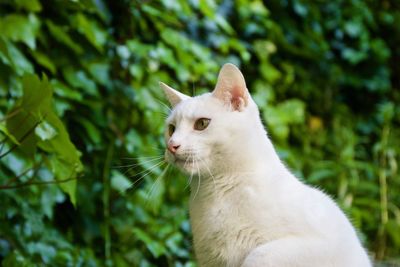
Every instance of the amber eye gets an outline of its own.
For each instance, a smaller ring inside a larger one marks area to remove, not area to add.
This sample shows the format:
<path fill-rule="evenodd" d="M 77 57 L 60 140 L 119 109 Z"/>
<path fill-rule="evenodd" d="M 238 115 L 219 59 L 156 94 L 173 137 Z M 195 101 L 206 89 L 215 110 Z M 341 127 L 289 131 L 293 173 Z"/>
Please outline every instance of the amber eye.
<path fill-rule="evenodd" d="M 212 119 L 204 118 L 199 118 L 201 119 L 197 119 L 194 125 L 194 129 L 197 130 L 201 131 L 207 128 L 211 120 Z"/>
<path fill-rule="evenodd" d="M 173 134 L 175 130 L 175 126 L 173 124 L 169 124 L 168 127 L 168 132 L 169 136 L 173 136 L 171 135 Z"/>

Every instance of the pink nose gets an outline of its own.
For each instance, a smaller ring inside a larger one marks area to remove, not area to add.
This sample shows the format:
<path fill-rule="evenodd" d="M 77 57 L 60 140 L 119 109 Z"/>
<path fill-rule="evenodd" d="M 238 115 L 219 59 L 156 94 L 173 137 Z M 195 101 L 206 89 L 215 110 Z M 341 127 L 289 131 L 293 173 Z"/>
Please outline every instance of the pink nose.
<path fill-rule="evenodd" d="M 175 154 L 178 149 L 180 146 L 181 145 L 177 145 L 171 142 L 168 144 L 168 150 L 173 154 Z"/>

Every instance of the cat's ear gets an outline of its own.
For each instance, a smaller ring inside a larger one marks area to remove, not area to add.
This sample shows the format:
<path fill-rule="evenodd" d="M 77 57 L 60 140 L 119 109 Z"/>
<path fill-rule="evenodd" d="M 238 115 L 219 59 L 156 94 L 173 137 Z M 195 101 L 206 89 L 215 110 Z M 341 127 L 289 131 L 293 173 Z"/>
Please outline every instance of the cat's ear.
<path fill-rule="evenodd" d="M 162 88 L 166 96 L 172 107 L 174 107 L 179 103 L 184 100 L 189 99 L 190 97 L 186 95 L 181 93 L 169 86 L 164 83 L 160 82 L 159 83 L 160 87 Z"/>
<path fill-rule="evenodd" d="M 246 86 L 244 77 L 238 68 L 234 64 L 226 63 L 220 71 L 215 89 L 211 94 L 223 101 L 227 104 L 231 106 L 233 110 L 242 111 L 248 104 L 250 96 Z"/>

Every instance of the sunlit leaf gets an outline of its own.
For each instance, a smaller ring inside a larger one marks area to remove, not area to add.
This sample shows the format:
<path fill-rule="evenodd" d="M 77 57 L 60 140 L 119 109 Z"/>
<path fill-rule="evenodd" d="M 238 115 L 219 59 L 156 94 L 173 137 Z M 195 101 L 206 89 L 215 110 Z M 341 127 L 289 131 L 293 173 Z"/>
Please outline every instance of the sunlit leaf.
<path fill-rule="evenodd" d="M 46 121 L 42 121 L 35 129 L 35 134 L 43 141 L 51 139 L 57 135 L 57 131 L 48 123 Z"/>
<path fill-rule="evenodd" d="M 41 65 L 47 69 L 53 74 L 55 74 L 56 70 L 56 67 L 50 58 L 46 55 L 40 52 L 36 51 L 32 51 L 32 54 L 36 61 Z"/>
<path fill-rule="evenodd" d="M 33 73 L 33 67 L 31 63 L 17 47 L 11 42 L 0 38 L 0 58 L 3 62 L 5 64 L 10 66 L 18 75 L 22 75 L 28 73 Z"/>
<path fill-rule="evenodd" d="M 8 130 L 6 126 L 5 122 L 0 122 L 0 131 L 15 144 L 19 145 L 20 144 L 16 138 L 16 137 L 13 136 Z"/>
<path fill-rule="evenodd" d="M 132 182 L 124 175 L 121 173 L 117 171 L 112 171 L 111 178 L 111 187 L 121 193 L 124 194 L 126 190 L 130 188 L 132 186 Z"/>
<path fill-rule="evenodd" d="M 82 70 L 77 70 L 67 67 L 69 68 L 64 69 L 63 71 L 64 77 L 68 82 L 70 85 L 76 88 L 79 88 L 91 95 L 98 95 L 96 83 L 88 77 L 88 75 Z"/>
<path fill-rule="evenodd" d="M 42 10 L 42 6 L 39 0 L 15 0 L 16 5 L 20 8 L 22 8 L 28 11 L 37 12 L 41 11 Z"/>
<path fill-rule="evenodd" d="M 9 39 L 13 41 L 22 41 L 32 49 L 36 49 L 36 36 L 40 26 L 40 20 L 36 16 L 32 14 L 25 16 L 14 14 L 13 14 L 0 18 L 0 31 L 2 36 Z"/>

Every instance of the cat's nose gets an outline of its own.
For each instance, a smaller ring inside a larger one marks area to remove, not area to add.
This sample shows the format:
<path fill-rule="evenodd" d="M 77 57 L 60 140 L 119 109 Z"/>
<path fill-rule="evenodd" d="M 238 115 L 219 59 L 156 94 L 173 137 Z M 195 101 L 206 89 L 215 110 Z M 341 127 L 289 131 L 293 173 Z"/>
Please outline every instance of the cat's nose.
<path fill-rule="evenodd" d="M 171 142 L 168 144 L 168 150 L 173 154 L 175 154 L 178 149 L 180 146 L 181 145 L 177 145 Z"/>

